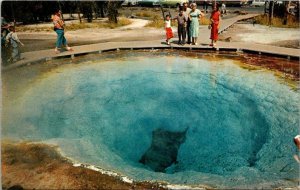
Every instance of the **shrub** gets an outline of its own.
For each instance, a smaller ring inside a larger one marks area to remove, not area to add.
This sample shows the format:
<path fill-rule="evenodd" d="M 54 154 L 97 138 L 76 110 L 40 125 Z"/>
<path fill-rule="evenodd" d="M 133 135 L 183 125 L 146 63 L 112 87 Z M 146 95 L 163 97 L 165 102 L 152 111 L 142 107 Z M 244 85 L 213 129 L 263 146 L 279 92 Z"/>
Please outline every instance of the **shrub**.
<path fill-rule="evenodd" d="M 203 25 L 209 25 L 211 21 L 210 20 L 209 18 L 205 17 L 201 17 L 200 20 L 200 24 Z"/>
<path fill-rule="evenodd" d="M 282 24 L 284 23 L 284 18 L 274 17 L 272 21 L 272 26 L 276 27 L 291 28 L 297 28 L 299 27 L 299 23 L 295 17 L 291 15 L 288 16 L 287 24 L 286 25 Z M 263 14 L 265 15 L 260 15 L 254 18 L 257 24 L 265 25 L 269 25 L 269 18 L 267 14 Z"/>
<path fill-rule="evenodd" d="M 139 11 L 141 12 L 137 12 L 136 15 L 136 16 L 141 17 L 152 17 L 153 15 L 151 12 L 147 11 Z"/>

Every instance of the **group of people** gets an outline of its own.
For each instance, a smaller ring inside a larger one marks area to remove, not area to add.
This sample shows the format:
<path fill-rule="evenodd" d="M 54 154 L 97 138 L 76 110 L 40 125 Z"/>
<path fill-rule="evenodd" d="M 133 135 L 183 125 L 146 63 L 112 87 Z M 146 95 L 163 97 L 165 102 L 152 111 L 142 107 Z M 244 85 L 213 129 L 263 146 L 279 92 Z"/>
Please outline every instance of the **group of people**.
<path fill-rule="evenodd" d="M 197 45 L 197 42 L 199 34 L 199 20 L 200 18 L 205 16 L 205 14 L 200 11 L 197 7 L 196 3 L 192 3 L 189 8 L 188 3 L 184 3 L 182 7 L 179 8 L 179 12 L 177 16 L 175 18 L 171 19 L 171 15 L 166 15 L 165 22 L 166 37 L 166 41 L 169 46 L 170 42 L 170 39 L 174 37 L 171 25 L 171 20 L 176 20 L 177 20 L 178 26 L 178 37 L 179 39 L 178 44 L 183 45 L 186 43 L 188 44 Z M 211 37 L 210 35 L 211 42 L 210 46 L 211 46 L 215 47 L 218 39 L 218 32 L 220 24 L 220 18 L 221 14 L 219 10 L 218 4 L 215 4 L 212 12 L 210 18 L 210 23 L 209 28 L 211 31 Z"/>
<path fill-rule="evenodd" d="M 13 63 L 20 60 L 21 59 L 20 46 L 24 46 L 24 45 L 19 39 L 17 34 L 15 30 L 15 26 L 11 24 L 5 22 L 4 18 L 2 18 L 1 35 L 1 44 L 2 62 L 7 63 Z M 67 41 L 64 35 L 65 31 L 64 29 L 65 25 L 63 20 L 61 17 L 61 12 L 58 8 L 52 17 L 54 28 L 53 27 L 54 30 L 57 34 L 57 38 L 56 42 L 55 53 L 60 53 L 59 49 L 63 46 L 65 46 L 66 50 L 71 51 L 72 51 L 72 48 L 68 46 Z"/>

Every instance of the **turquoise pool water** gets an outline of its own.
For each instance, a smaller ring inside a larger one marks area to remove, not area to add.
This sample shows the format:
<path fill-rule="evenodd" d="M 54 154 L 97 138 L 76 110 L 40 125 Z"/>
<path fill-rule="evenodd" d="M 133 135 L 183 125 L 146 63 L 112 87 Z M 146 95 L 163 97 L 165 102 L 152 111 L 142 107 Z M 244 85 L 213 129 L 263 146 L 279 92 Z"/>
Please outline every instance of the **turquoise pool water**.
<path fill-rule="evenodd" d="M 229 59 L 197 58 L 163 54 L 149 56 L 145 53 L 129 53 L 117 59 L 112 57 L 75 64 L 67 64 L 45 73 L 31 83 L 29 87 L 9 103 L 9 108 L 3 109 L 5 114 L 2 123 L 3 137 L 54 143 L 59 145 L 65 155 L 81 162 L 91 164 L 126 175 L 136 180 L 157 180 L 183 184 L 203 184 L 218 188 L 231 187 L 288 187 L 296 185 L 295 180 L 299 175 L 298 164 L 292 159 L 295 149 L 292 139 L 298 133 L 299 119 L 299 92 L 291 89 L 287 84 L 272 73 L 263 69 L 249 70 L 241 67 L 239 61 Z M 148 162 L 140 161 L 146 158 Z M 157 166 L 161 166 L 155 173 Z"/>

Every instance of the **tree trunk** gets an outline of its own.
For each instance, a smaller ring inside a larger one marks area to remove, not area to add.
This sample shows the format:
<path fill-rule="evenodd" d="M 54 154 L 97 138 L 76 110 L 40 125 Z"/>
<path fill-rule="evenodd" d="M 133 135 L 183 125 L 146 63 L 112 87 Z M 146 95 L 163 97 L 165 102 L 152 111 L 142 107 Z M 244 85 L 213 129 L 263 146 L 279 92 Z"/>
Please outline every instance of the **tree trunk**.
<path fill-rule="evenodd" d="M 102 1 L 98 1 L 97 3 L 99 10 L 98 8 L 99 12 L 100 13 L 98 13 L 101 18 L 104 18 L 105 16 L 105 9 L 104 11 L 105 7 L 105 3 L 107 2 Z"/>
<path fill-rule="evenodd" d="M 265 15 L 267 12 L 267 8 L 268 10 L 267 6 L 268 2 L 266 1 L 265 0 L 264 11 Z"/>
<path fill-rule="evenodd" d="M 272 23 L 274 11 L 274 1 L 270 1 L 269 6 L 269 26 L 272 26 Z"/>
<path fill-rule="evenodd" d="M 119 1 L 109 0 L 108 5 L 108 17 L 109 21 L 117 24 L 118 22 L 118 18 L 117 20 L 118 14 L 118 9 L 122 6 L 120 5 L 124 2 L 123 1 Z"/>
<path fill-rule="evenodd" d="M 80 22 L 81 24 L 82 22 L 81 15 L 80 6 L 80 2 L 78 2 L 77 7 L 78 18 Z"/>
<path fill-rule="evenodd" d="M 284 1 L 285 9 L 283 23 L 285 25 L 287 25 L 288 19 L 289 9 L 290 5 L 290 1 L 286 1 L 285 3 Z"/>
<path fill-rule="evenodd" d="M 78 17 L 81 24 L 82 22 L 81 15 L 79 14 L 81 14 L 78 10 Z"/>
<path fill-rule="evenodd" d="M 63 21 L 64 19 L 61 5 L 59 0 L 57 1 L 58 3 L 59 9 L 61 12 L 61 17 Z"/>

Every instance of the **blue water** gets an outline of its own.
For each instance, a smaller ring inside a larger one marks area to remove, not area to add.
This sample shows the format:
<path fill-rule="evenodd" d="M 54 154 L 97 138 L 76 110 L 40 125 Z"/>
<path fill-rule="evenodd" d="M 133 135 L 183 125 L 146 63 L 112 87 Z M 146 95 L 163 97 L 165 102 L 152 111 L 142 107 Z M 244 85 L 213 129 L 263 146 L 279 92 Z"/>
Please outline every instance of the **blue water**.
<path fill-rule="evenodd" d="M 284 186 L 288 187 L 297 185 L 293 181 L 299 174 L 298 166 L 293 158 L 295 148 L 292 139 L 298 132 L 299 120 L 299 93 L 291 88 L 271 72 L 262 69 L 249 71 L 240 67 L 235 60 L 225 59 L 210 59 L 163 55 L 148 56 L 136 53 L 128 55 L 121 59 L 110 58 L 77 64 L 64 65 L 46 73 L 31 83 L 30 87 L 15 100 L 11 100 L 11 106 L 6 112 L 2 128 L 3 136 L 25 140 L 43 141 L 58 144 L 65 155 L 81 162 L 92 164 L 121 173 L 137 180 L 157 180 L 183 184 L 203 184 L 215 187 L 238 187 L 243 188 Z M 152 171 L 152 169 L 138 162 L 151 145 L 152 132 L 157 129 L 179 132 L 187 129 L 185 141 L 180 145 L 177 156 L 177 162 L 168 168 L 166 173 Z"/>

